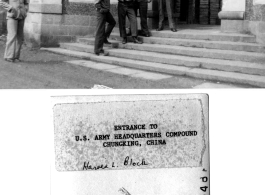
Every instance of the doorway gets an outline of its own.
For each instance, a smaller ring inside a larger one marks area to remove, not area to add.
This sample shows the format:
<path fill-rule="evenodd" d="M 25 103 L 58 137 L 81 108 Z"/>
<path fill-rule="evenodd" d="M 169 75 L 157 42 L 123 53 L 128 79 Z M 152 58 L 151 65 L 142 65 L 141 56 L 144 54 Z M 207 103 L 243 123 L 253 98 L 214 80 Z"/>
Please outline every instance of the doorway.
<path fill-rule="evenodd" d="M 179 19 L 179 23 L 187 24 L 189 15 L 189 0 L 181 0 L 180 3 L 180 12 Z"/>
<path fill-rule="evenodd" d="M 220 25 L 220 21 L 218 17 L 218 13 L 221 11 L 222 1 L 223 0 L 176 0 L 179 8 L 174 10 L 179 12 L 178 22 L 181 24 L 200 24 L 209 25 L 207 24 L 216 25 Z"/>

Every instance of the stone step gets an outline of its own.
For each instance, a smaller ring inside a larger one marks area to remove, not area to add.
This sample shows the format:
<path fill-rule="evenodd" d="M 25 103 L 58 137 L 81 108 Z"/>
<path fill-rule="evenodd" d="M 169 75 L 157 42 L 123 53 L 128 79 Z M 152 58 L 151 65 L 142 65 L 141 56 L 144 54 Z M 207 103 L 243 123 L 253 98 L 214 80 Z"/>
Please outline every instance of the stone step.
<path fill-rule="evenodd" d="M 122 58 L 126 58 L 155 63 L 158 62 L 158 63 L 175 65 L 180 66 L 192 67 L 208 69 L 219 70 L 230 72 L 238 72 L 246 74 L 265 75 L 265 65 L 261 64 L 246 62 L 215 59 L 203 58 L 183 56 L 166 54 L 152 52 L 132 50 L 122 49 L 110 49 L 109 52 L 111 56 Z M 84 52 L 93 53 L 93 45 L 87 45 L 75 43 L 62 43 L 61 48 L 78 51 Z M 132 44 L 135 45 L 137 44 Z"/>
<path fill-rule="evenodd" d="M 187 56 L 205 58 L 217 59 L 232 60 L 239 61 L 252 62 L 259 63 L 263 64 L 265 61 L 265 57 L 264 53 L 250 52 L 241 51 L 223 50 L 214 49 L 200 48 L 196 48 L 177 46 L 166 45 L 150 44 L 140 44 L 129 43 L 125 44 L 119 44 L 119 48 L 132 50 L 145 51 L 161 53 L 167 54 Z"/>
<path fill-rule="evenodd" d="M 258 63 L 265 64 L 265 55 L 264 53 L 256 52 L 240 51 L 230 50 L 214 49 L 204 48 L 199 48 L 180 46 L 168 45 L 150 44 L 146 43 L 142 44 L 134 44 L 132 43 L 122 44 L 115 40 L 115 41 L 109 40 L 113 43 L 113 47 L 117 47 L 125 49 L 154 52 L 170 54 L 176 55 L 180 55 L 205 58 L 218 59 L 232 60 L 239 61 L 253 62 Z M 83 40 L 87 41 L 84 43 L 88 43 L 93 44 L 94 42 L 93 38 L 83 38 L 78 41 L 82 44 L 82 39 Z M 133 41 L 129 38 L 128 42 L 129 41 Z"/>
<path fill-rule="evenodd" d="M 256 63 L 265 64 L 265 57 L 264 53 L 254 52 L 239 51 L 227 50 L 216 49 L 200 48 L 187 47 L 179 46 L 166 45 L 152 44 L 139 44 L 129 43 L 125 44 L 117 43 L 115 40 L 115 48 L 118 47 L 124 49 L 154 52 L 168 54 L 179 55 L 195 57 L 204 58 L 218 59 L 229 60 L 239 61 L 252 62 Z M 90 41 L 92 44 L 93 40 L 91 37 Z"/>
<path fill-rule="evenodd" d="M 180 31 L 176 33 L 169 31 L 168 32 L 164 31 L 151 31 L 152 35 L 152 36 L 157 37 L 170 38 L 189 39 L 201 40 L 218 41 L 222 41 L 239 42 L 256 43 L 256 39 L 255 36 L 251 35 L 237 34 L 235 34 L 237 35 L 220 33 L 212 34 L 194 33 L 183 33 Z"/>
<path fill-rule="evenodd" d="M 224 41 L 213 41 L 205 40 L 185 39 L 170 38 L 152 37 L 143 37 L 139 36 L 139 39 L 145 43 L 152 44 L 168 45 L 177 46 L 181 46 L 197 48 L 203 48 L 214 49 L 227 50 L 240 51 L 255 52 L 264 53 L 265 51 L 265 46 L 255 43 L 234 42 Z M 112 33 L 111 38 L 112 39 L 120 41 L 122 40 L 118 33 Z M 85 40 L 81 40 L 80 43 L 85 42 Z"/>
<path fill-rule="evenodd" d="M 213 41 L 222 41 L 237 42 L 256 43 L 256 37 L 253 35 L 244 34 L 232 33 L 221 33 L 220 30 L 211 31 L 203 30 L 189 30 L 181 29 L 177 31 L 179 32 L 173 32 L 169 30 L 158 31 L 154 30 L 150 31 L 152 35 L 152 37 L 169 38 L 182 39 L 204 40 Z M 113 33 L 119 33 L 119 29 L 115 27 Z"/>
<path fill-rule="evenodd" d="M 168 64 L 156 63 L 152 63 L 138 60 L 134 59 L 127 59 L 109 56 L 97 56 L 93 54 L 85 52 L 76 51 L 60 48 L 42 48 L 42 50 L 53 52 L 59 54 L 73 56 L 85 59 L 104 63 L 111 64 L 128 67 L 157 72 L 166 74 L 188 76 L 203 79 L 217 81 L 236 83 L 241 84 L 245 84 L 258 87 L 265 87 L 265 77 L 263 76 L 245 74 L 232 72 L 228 72 L 217 70 L 211 70 L 195 67 L 188 67 L 172 65 Z M 109 49 L 108 51 L 113 53 L 119 49 Z"/>
<path fill-rule="evenodd" d="M 87 37 L 78 37 L 77 40 L 78 43 L 80 43 L 88 45 L 94 45 L 95 41 L 95 38 L 93 37 L 85 38 Z M 104 43 L 104 47 L 110 47 L 117 48 L 120 42 L 120 41 L 113 40 L 109 40 L 109 42 L 113 43 L 111 45 L 105 44 Z"/>
<path fill-rule="evenodd" d="M 60 43 L 60 47 L 64 49 L 72 50 L 77 51 L 85 52 L 90 53 L 94 53 L 94 46 L 92 45 L 88 45 L 77 43 Z"/>

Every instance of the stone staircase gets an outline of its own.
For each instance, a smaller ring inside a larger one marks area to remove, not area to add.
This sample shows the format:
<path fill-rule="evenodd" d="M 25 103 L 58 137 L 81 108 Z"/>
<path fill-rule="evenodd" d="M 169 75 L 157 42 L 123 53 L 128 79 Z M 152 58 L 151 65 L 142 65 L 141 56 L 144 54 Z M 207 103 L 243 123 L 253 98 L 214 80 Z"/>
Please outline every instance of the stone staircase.
<path fill-rule="evenodd" d="M 97 56 L 93 54 L 94 37 L 81 37 L 77 39 L 77 43 L 61 43 L 59 48 L 42 48 L 45 50 L 62 54 L 69 55 L 102 63 L 110 64 L 161 73 L 173 75 L 178 75 L 198 78 L 207 80 L 249 85 L 253 87 L 265 87 L 265 46 L 257 44 L 254 36 L 245 34 L 232 34 L 222 33 L 217 29 L 204 29 L 200 30 L 192 29 L 182 29 L 175 33 L 166 30 L 162 31 L 151 31 L 153 37 L 139 37 L 145 44 L 136 44 L 132 43 L 122 44 L 118 33 L 118 29 L 115 29 L 111 36 L 112 47 L 104 48 L 109 51 L 110 56 Z"/>

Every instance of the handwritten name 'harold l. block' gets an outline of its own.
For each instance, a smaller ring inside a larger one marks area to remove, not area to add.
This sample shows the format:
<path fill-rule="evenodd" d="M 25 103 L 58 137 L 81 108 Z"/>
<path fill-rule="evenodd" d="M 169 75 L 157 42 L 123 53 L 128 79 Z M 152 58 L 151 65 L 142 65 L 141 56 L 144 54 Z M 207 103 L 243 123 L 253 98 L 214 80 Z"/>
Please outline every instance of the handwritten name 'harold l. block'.
<path fill-rule="evenodd" d="M 123 101 L 97 102 L 74 104 L 57 104 L 54 108 L 56 169 L 60 171 L 121 169 L 142 168 L 160 168 L 183 167 L 200 167 L 207 143 L 208 128 L 205 118 L 207 115 L 206 108 L 201 98 L 181 99 L 138 101 Z"/>

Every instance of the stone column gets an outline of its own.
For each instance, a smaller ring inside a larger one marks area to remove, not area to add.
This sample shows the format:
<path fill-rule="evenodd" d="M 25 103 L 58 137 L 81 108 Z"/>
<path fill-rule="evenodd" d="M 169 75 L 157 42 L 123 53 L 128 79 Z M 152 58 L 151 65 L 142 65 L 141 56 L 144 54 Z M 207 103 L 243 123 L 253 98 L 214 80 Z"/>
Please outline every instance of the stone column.
<path fill-rule="evenodd" d="M 218 15 L 221 20 L 221 31 L 226 32 L 245 32 L 244 24 L 246 5 L 246 0 L 223 0 L 223 3 L 222 10 Z"/>
<path fill-rule="evenodd" d="M 59 26 L 62 15 L 62 0 L 31 0 L 30 2 L 28 15 L 26 19 L 24 30 L 25 34 L 25 39 L 28 45 L 33 47 L 48 46 L 54 46 L 58 44 L 58 41 L 56 40 L 56 36 L 60 34 L 60 33 L 54 31 L 62 31 Z"/>

